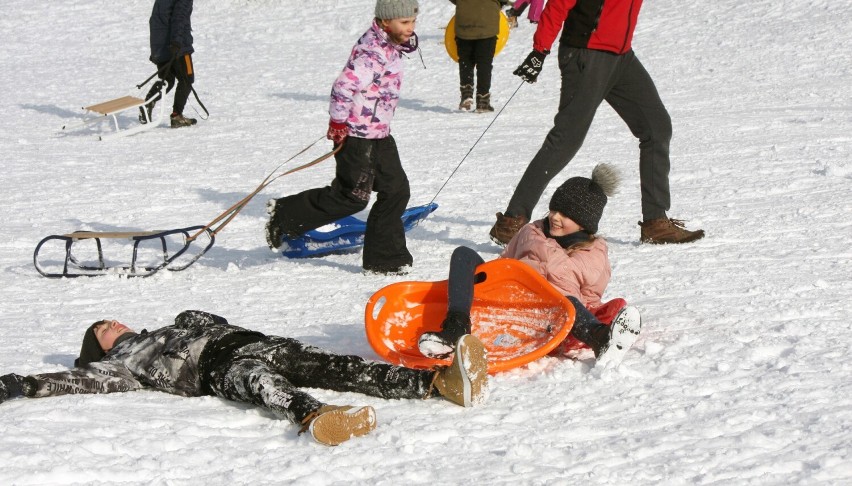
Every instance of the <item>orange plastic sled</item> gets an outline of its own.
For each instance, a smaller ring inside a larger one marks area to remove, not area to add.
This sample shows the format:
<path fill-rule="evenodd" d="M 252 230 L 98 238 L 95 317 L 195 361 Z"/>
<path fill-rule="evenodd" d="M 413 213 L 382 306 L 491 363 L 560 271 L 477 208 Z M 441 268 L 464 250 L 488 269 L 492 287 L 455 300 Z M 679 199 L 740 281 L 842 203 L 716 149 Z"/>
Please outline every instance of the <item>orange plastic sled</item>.
<path fill-rule="evenodd" d="M 492 374 L 521 366 L 548 354 L 567 337 L 574 323 L 575 313 L 573 305 L 532 268 L 518 260 L 500 258 L 480 265 L 476 271 L 485 275 L 484 280 L 475 284 L 473 305 L 471 311 L 472 333 L 482 340 L 488 352 L 488 372 Z M 449 365 L 450 361 L 425 357 L 419 352 L 417 344 L 420 335 L 425 332 L 438 331 L 446 314 L 448 281 L 444 280 L 435 282 L 399 282 L 380 289 L 368 301 L 365 313 L 365 327 L 368 341 L 377 354 L 391 363 L 418 369 L 430 369 L 438 365 Z"/>

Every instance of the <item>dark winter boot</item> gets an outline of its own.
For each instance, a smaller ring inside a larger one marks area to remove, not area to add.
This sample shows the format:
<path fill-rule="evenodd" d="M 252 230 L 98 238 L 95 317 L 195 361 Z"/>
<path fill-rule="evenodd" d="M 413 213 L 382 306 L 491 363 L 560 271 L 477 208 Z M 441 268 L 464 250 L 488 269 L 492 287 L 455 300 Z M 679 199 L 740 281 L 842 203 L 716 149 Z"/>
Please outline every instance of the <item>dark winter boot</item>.
<path fill-rule="evenodd" d="M 461 96 L 461 100 L 459 106 L 459 110 L 464 111 L 472 111 L 474 107 L 473 92 L 473 85 L 460 85 Z"/>
<path fill-rule="evenodd" d="M 493 112 L 494 110 L 490 103 L 490 93 L 483 94 L 477 94 L 476 103 L 476 113 Z"/>
<path fill-rule="evenodd" d="M 421 335 L 418 341 L 418 346 L 419 350 L 424 356 L 437 359 L 444 359 L 449 357 L 452 353 L 456 343 L 462 336 L 471 332 L 471 323 L 469 315 L 465 313 L 453 311 L 449 311 L 445 319 L 442 324 L 442 330 L 438 332 L 428 332 Z"/>
<path fill-rule="evenodd" d="M 306 431 L 310 432 L 312 436 L 317 442 L 331 446 L 335 446 L 348 440 L 353 437 L 363 436 L 376 428 L 376 420 L 374 408 L 368 406 L 362 407 L 324 405 L 303 420 L 300 434 Z"/>
<path fill-rule="evenodd" d="M 267 203 L 267 213 L 269 214 L 270 218 L 265 227 L 266 240 L 270 249 L 274 250 L 280 247 L 282 243 L 283 233 L 282 225 L 283 213 L 277 199 L 270 199 Z"/>
<path fill-rule="evenodd" d="M 142 107 L 139 107 L 139 122 L 142 124 L 146 124 L 150 121 L 152 121 L 152 115 L 154 107 L 156 103 L 156 100 L 149 103 Z"/>
<path fill-rule="evenodd" d="M 508 216 L 498 212 L 496 214 L 497 220 L 490 231 L 490 239 L 501 246 L 507 245 L 511 240 L 520 230 L 523 226 L 529 222 L 524 216 L 514 217 Z"/>
<path fill-rule="evenodd" d="M 640 242 L 645 243 L 658 244 L 675 243 L 685 243 L 694 241 L 704 237 L 704 231 L 700 229 L 693 231 L 685 229 L 683 221 L 672 219 L 667 217 L 654 219 L 638 223 L 641 228 Z"/>
<path fill-rule="evenodd" d="M 171 116 L 171 128 L 177 128 L 195 125 L 197 122 L 197 120 L 193 118 L 189 118 L 185 117 L 181 114 L 173 113 Z"/>
<path fill-rule="evenodd" d="M 453 361 L 451 365 L 436 372 L 433 379 L 432 385 L 445 399 L 464 407 L 470 407 L 484 402 L 486 397 L 488 381 L 487 374 L 487 352 L 482 342 L 474 336 L 469 334 L 463 336 L 457 341 L 453 354 Z"/>

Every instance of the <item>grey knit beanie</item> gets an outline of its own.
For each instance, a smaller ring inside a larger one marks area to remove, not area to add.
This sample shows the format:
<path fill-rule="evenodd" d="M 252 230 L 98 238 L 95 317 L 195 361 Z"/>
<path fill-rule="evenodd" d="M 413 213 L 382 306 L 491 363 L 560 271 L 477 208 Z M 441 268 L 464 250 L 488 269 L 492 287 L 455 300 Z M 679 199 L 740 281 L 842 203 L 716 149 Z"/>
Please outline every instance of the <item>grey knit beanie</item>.
<path fill-rule="evenodd" d="M 419 6 L 417 0 L 377 0 L 375 11 L 375 17 L 379 19 L 386 20 L 401 18 L 414 17 L 418 15 Z"/>
<path fill-rule="evenodd" d="M 591 179 L 580 177 L 573 177 L 564 182 L 554 193 L 550 202 L 549 209 L 561 213 L 575 222 L 590 234 L 597 233 L 599 224 L 608 196 L 612 196 L 616 191 L 621 178 L 613 166 L 606 164 L 598 164 L 593 170 Z"/>

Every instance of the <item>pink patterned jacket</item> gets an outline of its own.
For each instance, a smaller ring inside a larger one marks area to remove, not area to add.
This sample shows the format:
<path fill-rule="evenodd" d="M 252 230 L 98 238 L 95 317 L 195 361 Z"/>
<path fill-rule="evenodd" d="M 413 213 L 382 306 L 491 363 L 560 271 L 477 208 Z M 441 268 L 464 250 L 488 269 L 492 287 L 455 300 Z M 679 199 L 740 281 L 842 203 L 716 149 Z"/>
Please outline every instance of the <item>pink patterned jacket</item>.
<path fill-rule="evenodd" d="M 335 82 L 332 89 L 329 113 L 332 120 L 348 125 L 350 136 L 371 139 L 386 138 L 390 133 L 390 123 L 398 103 L 402 79 L 402 48 L 389 40 L 388 36 L 374 20 L 371 28 L 365 32 L 355 45 L 343 70 Z"/>
<path fill-rule="evenodd" d="M 517 259 L 531 266 L 563 294 L 576 297 L 590 310 L 600 307 L 602 296 L 611 278 L 611 267 L 608 257 L 607 243 L 599 236 L 590 247 L 574 251 L 569 255 L 554 239 L 545 237 L 541 220 L 525 225 L 506 247 L 501 257 Z"/>

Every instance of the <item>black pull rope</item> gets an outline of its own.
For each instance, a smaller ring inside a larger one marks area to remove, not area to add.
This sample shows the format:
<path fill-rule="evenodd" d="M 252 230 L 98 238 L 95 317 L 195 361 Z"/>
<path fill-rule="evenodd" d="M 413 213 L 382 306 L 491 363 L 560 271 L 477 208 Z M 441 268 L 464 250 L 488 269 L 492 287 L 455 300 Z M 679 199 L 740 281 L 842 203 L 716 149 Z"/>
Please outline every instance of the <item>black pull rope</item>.
<path fill-rule="evenodd" d="M 522 81 L 509 98 L 494 117 L 479 137 L 474 143 L 436 193 L 431 200 L 429 204 L 433 203 L 440 193 L 459 169 L 463 163 L 490 128 L 495 122 L 503 111 L 509 104 L 520 89 L 524 85 L 526 81 Z"/>

